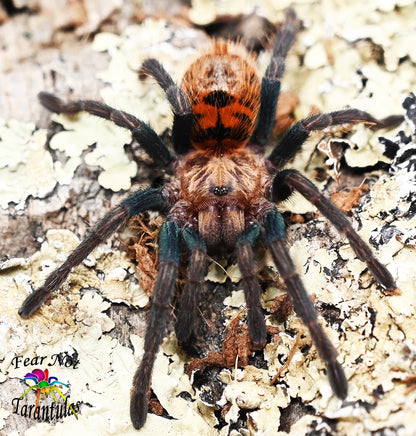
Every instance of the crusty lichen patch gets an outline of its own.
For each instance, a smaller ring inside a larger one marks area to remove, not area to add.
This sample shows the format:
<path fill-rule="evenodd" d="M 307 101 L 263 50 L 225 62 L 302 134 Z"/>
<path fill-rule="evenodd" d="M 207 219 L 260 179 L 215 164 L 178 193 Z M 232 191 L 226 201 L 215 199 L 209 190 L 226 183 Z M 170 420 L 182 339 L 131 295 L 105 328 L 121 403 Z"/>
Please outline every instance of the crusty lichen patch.
<path fill-rule="evenodd" d="M 26 124 L 13 120 L 8 121 L 0 120 L 0 177 L 2 186 L 0 190 L 0 207 L 7 208 L 9 202 L 15 202 L 21 209 L 27 197 L 30 195 L 38 197 L 43 197 L 53 190 L 56 183 L 56 178 L 52 158 L 44 146 L 46 139 L 46 130 L 36 130 L 34 123 L 30 123 Z"/>

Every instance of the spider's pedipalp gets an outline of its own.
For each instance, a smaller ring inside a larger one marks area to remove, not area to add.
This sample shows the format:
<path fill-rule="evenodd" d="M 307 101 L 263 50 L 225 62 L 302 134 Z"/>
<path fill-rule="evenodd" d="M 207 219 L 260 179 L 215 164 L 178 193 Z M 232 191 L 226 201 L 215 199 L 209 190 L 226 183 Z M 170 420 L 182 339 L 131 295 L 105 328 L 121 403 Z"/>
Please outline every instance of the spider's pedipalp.
<path fill-rule="evenodd" d="M 193 328 L 196 311 L 198 304 L 198 299 L 204 285 L 204 278 L 206 270 L 207 252 L 206 244 L 200 235 L 199 235 L 191 228 L 187 228 L 182 231 L 182 237 L 186 245 L 190 252 L 190 256 L 187 271 L 187 282 L 183 291 L 179 299 L 179 304 L 177 313 L 176 330 L 175 328 L 177 338 L 180 344 L 188 344 L 193 332 Z"/>
<path fill-rule="evenodd" d="M 281 277 L 284 281 L 286 285 L 287 291 L 293 302 L 294 310 L 308 328 L 321 357 L 326 364 L 329 381 L 334 392 L 339 398 L 343 399 L 347 396 L 348 388 L 347 381 L 342 367 L 336 359 L 337 353 L 335 349 L 323 331 L 318 321 L 315 309 L 308 295 L 289 255 L 286 245 L 285 238 L 284 223 L 281 214 L 276 211 L 271 211 L 266 214 L 264 221 L 266 243 L 272 255 L 275 264 Z"/>
<path fill-rule="evenodd" d="M 112 121 L 117 125 L 131 131 L 133 136 L 139 143 L 146 152 L 154 161 L 158 166 L 165 167 L 175 159 L 175 157 L 162 140 L 148 125 L 134 116 L 126 112 L 111 107 L 103 103 L 92 100 L 85 100 L 71 101 L 66 103 L 52 94 L 44 92 L 40 92 L 38 97 L 42 105 L 53 112 L 58 113 L 72 114 L 83 111 L 98 117 Z"/>
<path fill-rule="evenodd" d="M 155 189 L 144 190 L 137 192 L 128 197 L 106 215 L 96 226 L 91 232 L 71 254 L 62 265 L 51 273 L 46 280 L 43 286 L 32 292 L 25 300 L 19 310 L 19 315 L 24 318 L 27 318 L 37 311 L 48 298 L 52 292 L 56 291 L 64 282 L 73 268 L 81 263 L 100 243 L 104 241 L 119 228 L 127 223 L 129 218 L 146 210 L 160 210 L 165 207 L 165 202 L 159 190 Z"/>
<path fill-rule="evenodd" d="M 257 278 L 253 252 L 253 248 L 260 234 L 260 229 L 258 225 L 253 224 L 245 230 L 239 237 L 237 241 L 237 251 L 238 263 L 242 276 L 241 283 L 244 290 L 247 308 L 248 310 L 247 319 L 249 330 L 250 338 L 254 346 L 260 348 L 266 343 L 266 327 L 261 305 L 260 300 L 262 291 Z"/>
<path fill-rule="evenodd" d="M 380 263 L 374 256 L 371 250 L 355 231 L 349 221 L 339 209 L 319 191 L 317 187 L 304 176 L 296 170 L 285 170 L 277 174 L 273 182 L 273 198 L 280 196 L 279 190 L 283 190 L 290 193 L 295 189 L 299 192 L 309 201 L 318 208 L 319 211 L 331 222 L 340 233 L 345 235 L 348 239 L 357 256 L 361 261 L 366 262 L 371 272 L 378 282 L 387 290 L 391 291 L 397 288 L 394 280 L 387 268 Z"/>
<path fill-rule="evenodd" d="M 145 337 L 144 352 L 140 365 L 135 374 L 133 380 L 133 385 L 131 393 L 130 412 L 131 419 L 133 424 L 136 429 L 140 429 L 144 424 L 146 420 L 148 408 L 148 394 L 155 357 L 163 338 L 167 321 L 167 317 L 170 311 L 176 282 L 179 260 L 179 246 L 178 242 L 180 229 L 174 221 L 167 221 L 162 224 L 159 236 L 159 262 L 160 266 L 156 283 Z"/>
<path fill-rule="evenodd" d="M 256 127 L 250 140 L 252 143 L 264 146 L 269 142 L 271 136 L 275 121 L 277 103 L 280 92 L 281 83 L 280 81 L 285 69 L 285 60 L 289 50 L 293 42 L 299 26 L 299 22 L 293 9 L 288 9 L 285 20 L 277 34 L 271 60 L 267 68 L 261 84 L 261 103 Z"/>

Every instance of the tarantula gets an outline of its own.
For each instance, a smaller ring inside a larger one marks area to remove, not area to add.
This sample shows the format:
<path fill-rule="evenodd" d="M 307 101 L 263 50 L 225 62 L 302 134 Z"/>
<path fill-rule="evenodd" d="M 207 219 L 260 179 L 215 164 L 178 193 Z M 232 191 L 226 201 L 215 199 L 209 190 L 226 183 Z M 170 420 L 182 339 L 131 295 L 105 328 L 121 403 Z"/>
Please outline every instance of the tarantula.
<path fill-rule="evenodd" d="M 187 272 L 188 280 L 179 299 L 176 332 L 179 342 L 186 343 L 191 338 L 200 289 L 203 285 L 208 254 L 225 255 L 235 250 L 242 278 L 246 301 L 249 332 L 253 347 L 260 348 L 266 343 L 266 326 L 260 301 L 261 289 L 256 276 L 254 250 L 261 242 L 269 249 L 294 305 L 294 309 L 308 328 L 321 357 L 325 361 L 331 388 L 341 400 L 347 396 L 347 381 L 343 370 L 336 358 L 337 353 L 318 323 L 316 311 L 296 271 L 286 246 L 284 221 L 275 204 L 285 200 L 296 190 L 317 207 L 350 242 L 359 259 L 365 262 L 380 285 L 388 291 L 396 288 L 395 282 L 388 270 L 375 258 L 367 244 L 360 238 L 344 215 L 299 171 L 282 168 L 299 150 L 311 132 L 342 124 L 366 123 L 376 127 L 393 126 L 401 121 L 401 117 L 392 116 L 379 121 L 364 111 L 349 109 L 311 116 L 294 124 L 277 143 L 267 157 L 263 152 L 269 142 L 274 124 L 281 79 L 285 66 L 285 59 L 295 37 L 299 24 L 294 11 L 290 8 L 277 34 L 271 59 L 261 82 L 256 72 L 254 57 L 239 44 L 215 40 L 210 51 L 198 58 L 186 71 L 181 86 L 176 85 L 160 63 L 154 59 L 145 60 L 141 69 L 154 78 L 165 92 L 173 110 L 172 151 L 149 126 L 134 116 L 96 101 L 84 100 L 65 103 L 51 93 L 39 93 L 40 103 L 53 112 L 70 114 L 83 111 L 112 121 L 119 126 L 129 129 L 133 137 L 154 161 L 175 178 L 159 189 L 153 188 L 133 193 L 107 214 L 59 268 L 52 272 L 41 287 L 28 296 L 18 312 L 24 318 L 31 316 L 66 279 L 71 270 L 85 259 L 92 250 L 131 218 L 149 210 L 160 211 L 166 218 L 159 233 L 159 271 L 152 302 L 141 363 L 134 376 L 130 409 L 133 426 L 138 430 L 144 425 L 147 415 L 151 375 L 156 353 L 163 338 L 171 306 L 178 272 L 180 244 L 184 244 L 189 254 Z"/>

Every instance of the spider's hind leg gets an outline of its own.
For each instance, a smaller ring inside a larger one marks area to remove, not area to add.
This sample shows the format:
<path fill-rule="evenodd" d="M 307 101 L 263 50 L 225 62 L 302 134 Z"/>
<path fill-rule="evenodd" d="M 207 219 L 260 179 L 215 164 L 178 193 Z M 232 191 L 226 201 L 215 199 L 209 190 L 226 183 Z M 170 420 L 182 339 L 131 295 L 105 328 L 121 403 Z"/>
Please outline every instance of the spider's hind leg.
<path fill-rule="evenodd" d="M 378 282 L 388 291 L 392 291 L 397 288 L 395 282 L 388 269 L 376 259 L 368 245 L 363 241 L 353 228 L 351 224 L 344 214 L 323 195 L 313 183 L 296 170 L 285 170 L 278 173 L 273 182 L 272 193 L 274 201 L 278 202 L 283 200 L 288 197 L 295 188 L 299 192 L 309 201 L 332 223 L 339 232 L 347 237 L 358 258 L 367 264 L 369 269 Z"/>
<path fill-rule="evenodd" d="M 181 154 L 188 152 L 191 148 L 191 136 L 194 116 L 191 103 L 188 98 L 179 86 L 175 84 L 172 78 L 159 62 L 156 59 L 150 58 L 143 62 L 140 72 L 151 76 L 157 81 L 159 85 L 164 91 L 172 108 L 174 115 L 172 130 L 172 136 L 173 146 L 176 153 Z"/>
<path fill-rule="evenodd" d="M 280 81 L 285 69 L 285 60 L 289 50 L 292 45 L 299 26 L 299 22 L 293 9 L 289 9 L 286 14 L 286 18 L 276 36 L 276 41 L 273 50 L 272 57 L 262 80 L 260 99 L 260 108 L 257 125 L 250 141 L 255 144 L 262 145 L 266 145 L 270 139 L 275 121 L 277 103 L 280 91 Z"/>
<path fill-rule="evenodd" d="M 41 92 L 38 96 L 42 105 L 52 112 L 57 113 L 73 114 L 83 111 L 107 120 L 113 121 L 116 125 L 130 130 L 134 138 L 157 165 L 164 168 L 176 159 L 174 155 L 150 126 L 129 113 L 115 109 L 101 102 L 90 100 L 83 100 L 73 101 L 66 103 L 54 95 L 46 92 Z"/>
<path fill-rule="evenodd" d="M 277 211 L 271 211 L 265 215 L 264 223 L 266 242 L 280 275 L 285 282 L 287 291 L 293 302 L 294 309 L 303 322 L 308 328 L 321 357 L 326 364 L 329 381 L 334 392 L 338 397 L 342 399 L 346 398 L 348 390 L 347 380 L 341 365 L 338 362 L 336 358 L 337 354 L 336 350 L 326 336 L 318 321 L 315 309 L 296 271 L 287 249 L 283 218 Z"/>

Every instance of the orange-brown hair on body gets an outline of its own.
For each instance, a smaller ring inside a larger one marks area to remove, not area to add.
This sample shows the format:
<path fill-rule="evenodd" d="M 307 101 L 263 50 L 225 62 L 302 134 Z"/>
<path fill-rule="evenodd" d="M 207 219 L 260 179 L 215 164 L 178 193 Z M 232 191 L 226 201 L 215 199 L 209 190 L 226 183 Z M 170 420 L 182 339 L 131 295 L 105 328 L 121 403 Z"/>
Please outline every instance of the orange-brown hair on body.
<path fill-rule="evenodd" d="M 258 210 L 262 208 L 262 203 L 267 203 L 265 196 L 270 184 L 270 176 L 262 158 L 247 147 L 230 154 L 222 156 L 207 156 L 206 151 L 198 150 L 191 152 L 181 162 L 177 169 L 177 176 L 178 190 L 181 194 L 182 201 L 176 204 L 182 209 L 183 215 L 189 218 L 186 222 L 191 223 L 206 242 L 209 251 L 220 253 L 228 252 L 234 249 L 238 237 L 248 224 L 257 221 Z M 173 214 L 179 212 L 172 209 Z"/>
<path fill-rule="evenodd" d="M 194 150 L 182 159 L 177 168 L 177 178 L 183 201 L 182 205 L 187 209 L 186 214 L 194 217 L 196 229 L 212 251 L 226 251 L 234 248 L 237 239 L 255 213 L 252 210 L 265 195 L 266 184 L 269 179 L 263 160 L 246 145 L 255 128 L 260 104 L 260 81 L 256 72 L 254 59 L 242 45 L 220 41 L 215 41 L 210 51 L 197 59 L 185 73 L 182 83 L 182 88 L 192 103 L 194 115 L 194 123 L 191 139 Z"/>
<path fill-rule="evenodd" d="M 194 148 L 216 154 L 224 154 L 244 146 L 252 134 L 256 124 L 260 103 L 260 81 L 256 72 L 254 60 L 244 47 L 238 44 L 221 41 L 215 41 L 210 51 L 196 60 L 188 69 L 183 77 L 182 88 L 190 100 L 194 114 L 194 123 L 192 141 Z"/>

